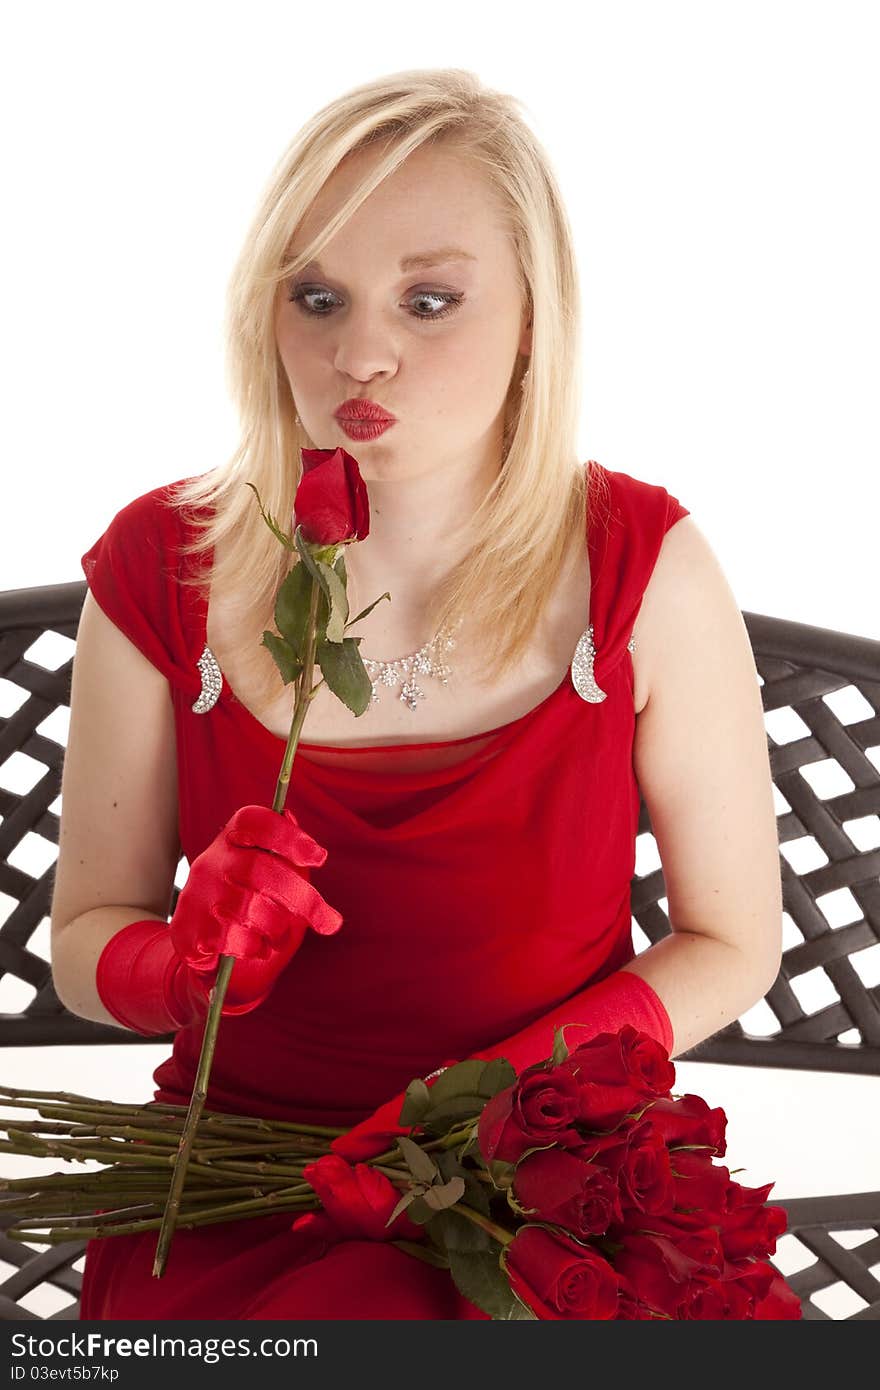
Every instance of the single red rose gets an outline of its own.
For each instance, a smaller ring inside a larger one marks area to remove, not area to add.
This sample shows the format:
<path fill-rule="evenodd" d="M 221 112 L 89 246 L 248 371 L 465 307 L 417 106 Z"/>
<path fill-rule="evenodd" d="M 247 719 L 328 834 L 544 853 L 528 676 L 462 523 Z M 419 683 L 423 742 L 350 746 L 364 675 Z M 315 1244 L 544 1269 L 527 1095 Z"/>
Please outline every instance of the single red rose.
<path fill-rule="evenodd" d="M 369 532 L 370 519 L 368 493 L 355 458 L 341 447 L 334 450 L 323 449 L 301 449 L 303 472 L 294 500 L 294 517 L 305 538 L 313 544 L 330 545 L 365 539 Z"/>
<path fill-rule="evenodd" d="M 496 1159 L 514 1163 L 529 1149 L 558 1144 L 568 1147 L 579 1144 L 582 1136 L 571 1125 L 580 1108 L 579 1088 L 574 1076 L 560 1069 L 535 1065 L 522 1072 L 515 1084 L 498 1093 L 487 1102 L 480 1115 L 477 1133 L 480 1150 L 485 1161 Z"/>
<path fill-rule="evenodd" d="M 327 1233 L 330 1238 L 356 1238 L 384 1241 L 398 1239 L 416 1240 L 425 1237 L 424 1228 L 411 1221 L 404 1209 L 390 1226 L 386 1224 L 401 1195 L 385 1175 L 365 1163 L 350 1164 L 338 1154 L 330 1153 L 305 1166 L 302 1173 L 322 1202 L 323 1212 L 308 1215 L 322 1216 L 335 1230 Z M 310 1229 L 316 1230 L 318 1223 L 313 1222 Z"/>
<path fill-rule="evenodd" d="M 729 1170 L 723 1165 L 714 1164 L 708 1151 L 674 1148 L 669 1151 L 672 1174 L 674 1207 L 702 1213 L 704 1223 L 720 1224 L 722 1213 L 726 1211 L 727 1191 L 730 1180 Z"/>
<path fill-rule="evenodd" d="M 722 1213 L 720 1224 L 720 1237 L 726 1256 L 730 1259 L 754 1257 L 765 1259 L 775 1253 L 778 1239 L 787 1229 L 787 1214 L 784 1208 L 777 1206 L 755 1206 L 747 1205 Z"/>
<path fill-rule="evenodd" d="M 727 1117 L 722 1107 L 710 1108 L 703 1098 L 694 1094 L 686 1094 L 676 1098 L 657 1098 L 644 1114 L 662 1134 L 668 1146 L 699 1144 L 710 1146 L 717 1157 L 723 1157 L 726 1152 L 726 1131 Z"/>
<path fill-rule="evenodd" d="M 630 1143 L 619 1173 L 619 1181 L 622 1201 L 642 1212 L 660 1212 L 671 1207 L 673 1195 L 673 1183 L 669 1154 L 662 1135 L 649 1124 L 640 1127 L 639 1135 Z"/>
<path fill-rule="evenodd" d="M 502 1258 L 513 1292 L 541 1319 L 611 1320 L 615 1318 L 618 1300 L 618 1280 L 609 1263 L 597 1250 L 539 1226 L 527 1224 L 520 1227 L 511 1243 L 504 1248 Z"/>
<path fill-rule="evenodd" d="M 586 1068 L 589 1079 L 595 1083 L 610 1085 L 623 1084 L 630 1085 L 646 1096 L 668 1096 L 675 1079 L 675 1069 L 664 1047 L 656 1039 L 628 1024 L 617 1031 L 599 1034 L 576 1047 L 569 1055 L 570 1062 L 576 1059 Z"/>
<path fill-rule="evenodd" d="M 578 1236 L 587 1237 L 605 1232 L 612 1221 L 619 1219 L 621 1214 L 617 1186 L 605 1168 L 578 1158 L 567 1150 L 554 1147 L 529 1153 L 518 1162 L 513 1175 L 513 1194 L 523 1209 L 536 1218 L 562 1227 Z"/>

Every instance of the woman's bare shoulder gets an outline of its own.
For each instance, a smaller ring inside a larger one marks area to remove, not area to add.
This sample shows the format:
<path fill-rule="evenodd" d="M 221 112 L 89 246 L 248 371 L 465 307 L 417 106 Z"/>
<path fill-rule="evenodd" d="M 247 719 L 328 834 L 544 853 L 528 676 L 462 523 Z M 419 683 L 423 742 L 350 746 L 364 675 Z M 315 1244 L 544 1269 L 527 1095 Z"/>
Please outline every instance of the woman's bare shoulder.
<path fill-rule="evenodd" d="M 633 628 L 634 641 L 635 703 L 637 714 L 643 710 L 659 680 L 672 680 L 691 662 L 709 660 L 726 639 L 741 647 L 744 625 L 736 598 L 715 552 L 693 517 L 685 514 L 666 531 Z"/>

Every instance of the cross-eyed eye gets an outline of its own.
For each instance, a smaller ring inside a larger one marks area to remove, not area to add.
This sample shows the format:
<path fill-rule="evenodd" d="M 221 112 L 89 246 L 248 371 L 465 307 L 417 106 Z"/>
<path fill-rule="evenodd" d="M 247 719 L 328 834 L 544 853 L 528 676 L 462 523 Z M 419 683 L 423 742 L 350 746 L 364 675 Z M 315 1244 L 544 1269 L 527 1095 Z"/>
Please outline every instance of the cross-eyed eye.
<path fill-rule="evenodd" d="M 435 322 L 453 313 L 465 298 L 461 293 L 420 289 L 412 292 L 411 299 L 415 301 L 433 301 L 441 306 L 435 312 L 410 311 L 413 317 L 423 322 Z M 290 301 L 298 304 L 301 312 L 311 318 L 328 317 L 333 313 L 333 304 L 323 309 L 313 307 L 308 303 L 309 299 L 326 300 L 339 299 L 332 291 L 314 286 L 303 285 L 294 287 L 289 296 Z"/>

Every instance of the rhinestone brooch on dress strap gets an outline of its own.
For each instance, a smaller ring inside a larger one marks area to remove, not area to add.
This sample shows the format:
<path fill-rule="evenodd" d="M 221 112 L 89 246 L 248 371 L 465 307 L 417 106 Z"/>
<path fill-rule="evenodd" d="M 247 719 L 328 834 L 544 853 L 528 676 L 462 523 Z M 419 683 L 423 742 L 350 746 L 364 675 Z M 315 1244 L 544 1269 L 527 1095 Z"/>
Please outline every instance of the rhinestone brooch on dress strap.
<path fill-rule="evenodd" d="M 606 699 L 606 694 L 598 685 L 594 677 L 594 662 L 596 654 L 593 639 L 593 625 L 591 624 L 578 641 L 570 668 L 573 685 L 579 696 L 586 701 L 592 703 L 600 703 Z M 632 653 L 635 649 L 634 637 L 630 637 L 626 647 Z"/>
<path fill-rule="evenodd" d="M 202 685 L 202 690 L 192 707 L 193 712 L 200 713 L 205 713 L 212 709 L 219 698 L 222 688 L 222 674 L 218 664 L 209 646 L 205 645 L 203 652 L 197 663 L 200 673 Z"/>

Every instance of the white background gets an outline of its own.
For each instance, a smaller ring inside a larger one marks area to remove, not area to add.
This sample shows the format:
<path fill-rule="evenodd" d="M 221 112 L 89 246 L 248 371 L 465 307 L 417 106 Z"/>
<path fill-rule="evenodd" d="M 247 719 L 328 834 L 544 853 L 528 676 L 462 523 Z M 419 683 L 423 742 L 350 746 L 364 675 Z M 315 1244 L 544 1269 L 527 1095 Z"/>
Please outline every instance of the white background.
<path fill-rule="evenodd" d="M 849 0 L 561 4 L 382 4 L 381 14 L 344 3 L 312 13 L 287 4 L 154 3 L 149 6 L 45 3 L 6 11 L 3 103 L 5 212 L 2 225 L 4 470 L 0 590 L 81 580 L 80 558 L 124 503 L 161 483 L 209 469 L 233 450 L 236 424 L 225 393 L 221 331 L 226 281 L 257 198 L 278 155 L 313 110 L 362 80 L 410 67 L 460 66 L 517 97 L 555 165 L 573 226 L 585 298 L 581 456 L 665 486 L 686 505 L 716 551 L 741 608 L 877 638 L 879 274 L 877 252 L 878 6 Z M 729 1163 L 748 1184 L 777 1181 L 770 1198 L 880 1188 L 877 1080 L 678 1064 L 678 1091 L 695 1090 L 728 1111 Z M 133 1100 L 150 1098 L 152 1071 L 168 1050 L 151 1046 L 6 1051 L 1 1060 L 4 1082 Z M 21 1009 L 29 992 L 8 977 L 0 983 L 0 1012 Z M 2 785 L 24 791 L 29 771 L 14 757 L 0 768 Z M 836 1290 L 821 1305 L 834 1317 L 862 1306 Z M 61 638 L 32 655 L 55 667 L 70 656 Z M 33 846 L 15 862 L 35 875 L 47 867 Z M 41 1289 L 27 1305 L 43 1314 L 58 1305 Z M 880 965 L 863 952 L 866 984 L 878 983 Z M 0 1173 L 25 1173 L 24 1161 L 2 1156 Z M 786 1236 L 791 1269 L 809 1261 Z M 48 959 L 48 922 L 31 942 Z M 880 844 L 880 817 L 862 826 Z"/>

